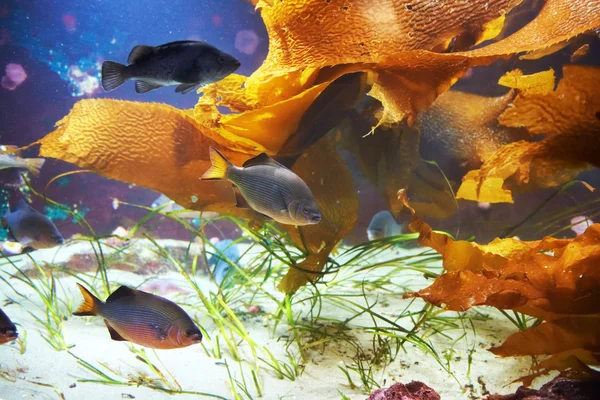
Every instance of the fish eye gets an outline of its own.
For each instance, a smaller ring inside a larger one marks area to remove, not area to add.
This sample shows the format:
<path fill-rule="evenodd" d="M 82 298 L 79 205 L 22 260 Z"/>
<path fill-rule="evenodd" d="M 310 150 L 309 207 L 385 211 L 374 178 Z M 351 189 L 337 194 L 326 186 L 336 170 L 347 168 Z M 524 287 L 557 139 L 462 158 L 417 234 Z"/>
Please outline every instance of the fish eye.
<path fill-rule="evenodd" d="M 184 335 L 187 337 L 189 337 L 194 335 L 197 333 L 193 330 L 191 329 L 187 329 L 184 331 Z"/>
<path fill-rule="evenodd" d="M 220 56 L 219 56 L 217 60 L 219 64 L 224 64 L 225 62 L 225 61 L 224 57 Z"/>

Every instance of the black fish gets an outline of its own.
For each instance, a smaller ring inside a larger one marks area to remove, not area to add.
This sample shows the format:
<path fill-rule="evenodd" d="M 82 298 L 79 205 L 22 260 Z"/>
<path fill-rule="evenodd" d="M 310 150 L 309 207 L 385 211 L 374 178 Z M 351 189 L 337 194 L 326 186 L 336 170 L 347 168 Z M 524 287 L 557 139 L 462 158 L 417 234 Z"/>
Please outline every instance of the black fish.
<path fill-rule="evenodd" d="M 18 334 L 16 326 L 12 322 L 6 314 L 0 308 L 0 344 L 4 344 L 15 340 L 18 338 Z"/>
<path fill-rule="evenodd" d="M 163 349 L 181 348 L 200 342 L 202 338 L 201 332 L 184 310 L 176 304 L 164 298 L 152 294 L 122 286 L 114 292 L 103 302 L 97 298 L 81 285 L 77 284 L 84 298 L 84 303 L 72 314 L 78 316 L 99 316 L 103 317 L 112 339 L 119 341 L 128 341 L 152 348 Z"/>
<path fill-rule="evenodd" d="M 135 89 L 137 93 L 144 93 L 163 86 L 178 85 L 175 92 L 188 93 L 199 85 L 206 85 L 221 80 L 238 69 L 240 65 L 239 61 L 232 56 L 206 43 L 195 41 L 177 41 L 153 47 L 142 45 L 134 47 L 128 58 L 128 66 L 110 61 L 105 61 L 102 66 L 102 86 L 105 91 L 111 91 L 130 79 L 136 80 Z"/>
<path fill-rule="evenodd" d="M 2 219 L 2 225 L 9 230 L 10 235 L 24 247 L 24 252 L 28 249 L 41 249 L 54 247 L 64 243 L 63 237 L 51 220 L 28 205 L 24 200 L 20 200 Z"/>
<path fill-rule="evenodd" d="M 246 161 L 241 168 L 235 166 L 214 148 L 210 147 L 211 168 L 205 172 L 201 179 L 206 180 L 225 179 L 234 184 L 240 193 L 236 193 L 239 208 L 247 205 L 256 211 L 271 218 L 280 223 L 298 226 L 317 224 L 321 219 L 321 215 L 311 191 L 304 181 L 292 171 L 277 162 L 264 153 Z"/>

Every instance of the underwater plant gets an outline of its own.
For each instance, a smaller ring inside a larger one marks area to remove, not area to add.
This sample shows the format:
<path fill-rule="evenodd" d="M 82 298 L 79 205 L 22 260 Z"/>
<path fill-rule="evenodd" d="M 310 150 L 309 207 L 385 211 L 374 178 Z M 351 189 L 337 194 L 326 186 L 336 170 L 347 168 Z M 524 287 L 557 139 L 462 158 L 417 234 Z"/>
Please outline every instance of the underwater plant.
<path fill-rule="evenodd" d="M 333 354 L 337 364 L 331 369 L 343 378 L 350 389 L 368 393 L 387 384 L 384 373 L 388 367 L 404 368 L 409 346 L 432 358 L 439 372 L 461 384 L 454 371 L 462 353 L 470 376 L 479 328 L 489 318 L 477 306 L 494 306 L 520 330 L 491 351 L 499 356 L 546 356 L 525 381 L 554 369 L 579 377 L 591 374 L 589 366 L 599 364 L 598 281 L 599 224 L 592 224 L 573 239 L 520 240 L 511 236 L 522 227 L 538 234 L 569 229 L 560 221 L 575 216 L 572 209 L 538 217 L 546 201 L 517 226 L 504 226 L 502 236 L 488 244 L 456 239 L 418 218 L 446 219 L 461 211 L 457 199 L 490 203 L 513 202 L 517 193 L 542 188 L 560 187 L 549 199 L 564 191 L 581 171 L 600 166 L 599 68 L 575 64 L 529 74 L 514 69 L 498 80 L 509 92 L 493 98 L 448 89 L 475 68 L 516 56 L 534 59 L 566 47 L 572 39 L 600 26 L 600 3 L 592 1 L 547 0 L 532 21 L 501 38 L 519 0 L 477 1 L 311 0 L 254 0 L 269 34 L 269 54 L 260 68 L 249 77 L 235 74 L 198 90 L 202 95 L 193 109 L 181 110 L 165 104 L 102 99 L 81 100 L 39 144 L 41 156 L 63 160 L 106 177 L 157 190 L 187 210 L 218 212 L 238 227 L 248 250 L 237 259 L 221 258 L 231 272 L 231 281 L 214 289 L 200 283 L 197 275 L 207 251 L 222 253 L 205 236 L 206 220 L 194 226 L 163 205 L 149 211 L 123 236 L 123 243 L 130 239 L 158 214 L 178 222 L 192 237 L 183 257 L 177 257 L 148 232 L 142 235 L 156 257 L 155 265 L 169 265 L 189 288 L 178 298 L 206 339 L 198 348 L 227 374 L 228 389 L 235 400 L 265 395 L 265 374 L 287 381 L 297 381 L 311 360 Z M 237 166 L 263 152 L 294 172 L 310 188 L 322 217 L 316 224 L 297 226 L 272 222 L 254 210 L 238 207 L 231 183 L 199 180 L 210 167 L 210 148 L 215 148 Z M 400 234 L 352 246 L 340 245 L 358 222 L 359 192 L 353 168 L 359 170 L 385 200 L 394 217 L 410 211 L 413 234 Z M 97 366 L 69 350 L 70 359 L 95 376 L 81 381 L 121 386 L 140 386 L 168 393 L 223 398 L 204 392 L 187 391 L 142 351 L 132 348 L 145 370 L 126 374 L 101 362 Z M 35 266 L 42 278 L 36 281 L 17 269 L 19 281 L 36 291 L 45 308 L 46 317 L 32 316 L 48 330 L 43 338 L 57 350 L 72 349 L 63 334 L 64 309 L 73 307 L 58 297 L 53 266 Z M 134 264 L 126 246 L 111 252 L 85 220 L 86 207 L 76 212 L 52 202 L 48 209 L 88 228 L 89 234 L 73 241 L 89 242 L 96 260 L 94 280 L 108 296 L 115 282 L 108 279 L 107 267 L 115 263 Z M 424 142 L 439 142 L 461 167 L 454 175 L 424 153 Z M 256 337 L 244 317 L 259 314 L 271 337 L 282 344 L 281 350 Z M 598 201 L 578 206 L 580 216 L 598 217 Z M 417 241 L 426 248 L 397 255 L 393 250 Z M 407 297 L 400 309 L 387 310 L 386 299 Z M 202 255 L 190 250 L 195 239 L 202 243 Z M 345 154 L 350 152 L 356 165 L 347 165 Z M 113 208 L 133 205 L 119 200 Z M 81 281 L 87 276 L 65 272 Z M 415 282 L 395 281 L 401 275 Z"/>
<path fill-rule="evenodd" d="M 474 45 L 495 38 L 501 31 L 507 14 L 520 0 L 478 1 L 461 8 L 450 2 L 411 5 L 389 0 L 350 0 L 343 3 L 308 0 L 286 2 L 252 1 L 260 11 L 269 35 L 269 54 L 261 67 L 249 77 L 234 75 L 201 89 L 203 94 L 194 110 L 181 110 L 165 105 L 102 99 L 84 100 L 76 104 L 69 115 L 59 122 L 56 130 L 40 140 L 40 155 L 64 160 L 107 176 L 157 190 L 188 209 L 213 211 L 260 220 L 256 213 L 236 208 L 230 185 L 198 181 L 198 177 L 209 168 L 208 147 L 215 147 L 237 165 L 261 152 L 276 156 L 283 150 L 296 157 L 306 151 L 309 157 L 315 155 L 308 172 L 302 158 L 288 166 L 303 179 L 328 180 L 326 174 L 337 177 L 349 176 L 346 166 L 337 161 L 332 136 L 311 137 L 303 127 L 303 117 L 328 89 L 347 74 L 360 71 L 372 74 L 369 84 L 363 84 L 351 99 L 356 102 L 367 92 L 380 103 L 378 127 L 393 127 L 404 119 L 410 123 L 441 94 L 470 69 L 518 53 L 530 53 L 560 47 L 572 37 L 600 26 L 599 4 L 566 0 L 548 0 L 535 19 L 510 36 L 473 50 L 466 50 Z M 300 269 L 293 268 L 279 288 L 289 294 L 317 276 L 332 249 L 353 226 L 356 219 L 357 201 L 351 182 L 337 185 L 332 182 L 316 198 L 319 208 L 324 209 L 322 223 L 293 235 L 295 244 L 306 252 L 307 258 Z M 405 179 L 387 190 L 388 200 L 395 202 L 395 192 L 412 183 Z M 226 106 L 235 113 L 222 115 L 215 106 Z M 408 177 L 419 163 L 408 163 Z M 142 140 L 147 143 L 143 151 L 137 145 Z"/>
<path fill-rule="evenodd" d="M 474 306 L 488 305 L 503 310 L 513 310 L 538 319 L 529 327 L 523 322 L 519 323 L 521 331 L 509 336 L 503 344 L 490 350 L 495 354 L 502 356 L 530 355 L 534 356 L 547 355 L 551 356 L 535 367 L 536 373 L 522 379 L 530 384 L 535 377 L 555 369 L 582 376 L 593 374 L 587 365 L 598 365 L 600 361 L 597 357 L 599 343 L 600 321 L 597 317 L 599 311 L 600 297 L 597 262 L 600 256 L 600 224 L 593 224 L 574 239 L 559 239 L 548 237 L 535 241 L 524 241 L 514 238 L 497 239 L 486 245 L 454 239 L 446 235 L 433 231 L 428 224 L 419 219 L 415 211 L 409 204 L 405 191 L 400 191 L 399 197 L 412 214 L 410 228 L 419 234 L 419 239 L 422 244 L 430 247 L 442 255 L 445 273 L 439 276 L 432 285 L 417 292 L 405 294 L 405 297 L 421 297 L 430 303 L 449 310 L 465 311 Z"/>

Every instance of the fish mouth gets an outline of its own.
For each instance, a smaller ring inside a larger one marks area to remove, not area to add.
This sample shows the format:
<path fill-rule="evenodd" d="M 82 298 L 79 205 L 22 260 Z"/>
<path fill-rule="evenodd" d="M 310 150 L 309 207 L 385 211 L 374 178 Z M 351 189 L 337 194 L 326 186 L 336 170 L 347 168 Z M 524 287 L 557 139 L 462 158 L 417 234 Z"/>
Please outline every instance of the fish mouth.
<path fill-rule="evenodd" d="M 320 213 L 313 213 L 309 218 L 310 222 L 315 224 L 321 221 L 322 217 Z"/>
<path fill-rule="evenodd" d="M 198 333 L 195 333 L 188 338 L 193 342 L 191 343 L 200 343 L 202 340 L 202 335 L 199 331 Z"/>
<path fill-rule="evenodd" d="M 18 333 L 16 329 L 8 329 L 0 331 L 0 336 L 4 337 L 7 340 L 5 341 L 9 341 L 16 340 L 18 337 Z"/>

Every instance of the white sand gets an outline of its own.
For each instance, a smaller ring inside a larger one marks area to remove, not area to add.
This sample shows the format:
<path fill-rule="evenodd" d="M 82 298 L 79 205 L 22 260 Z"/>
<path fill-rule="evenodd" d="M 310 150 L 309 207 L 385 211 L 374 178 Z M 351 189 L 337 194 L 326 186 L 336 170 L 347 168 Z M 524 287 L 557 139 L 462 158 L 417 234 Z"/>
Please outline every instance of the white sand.
<path fill-rule="evenodd" d="M 45 319 L 43 304 L 31 288 L 15 279 L 10 279 L 14 288 L 27 296 L 29 301 L 19 298 L 4 282 L 0 282 L 3 303 L 7 296 L 21 303 L 2 307 L 12 320 L 20 324 L 20 334 L 27 330 L 26 352 L 21 355 L 17 343 L 0 346 L 0 370 L 15 377 L 15 383 L 0 378 L 0 400 L 58 398 L 56 391 L 63 393 L 66 399 L 117 399 L 131 395 L 138 399 L 164 399 L 172 396 L 161 392 L 134 386 L 110 386 L 76 381 L 82 378 L 97 378 L 77 364 L 76 360 L 65 351 L 56 351 L 39 336 L 43 329 L 28 312 Z M 482 381 L 491 393 L 512 393 L 519 385 L 510 385 L 511 381 L 528 373 L 530 358 L 500 359 L 485 349 L 497 344 L 517 329 L 496 311 L 487 308 L 479 310 L 494 317 L 491 321 L 477 323 L 476 338 L 467 326 L 468 340 L 459 340 L 453 349 L 451 367 L 456 380 L 447 374 L 432 358 L 410 343 L 406 343 L 406 354 L 400 354 L 392 365 L 374 375 L 375 380 L 388 386 L 395 381 L 406 383 L 417 379 L 434 388 L 445 399 L 460 399 L 479 398 L 482 393 Z M 308 352 L 304 373 L 294 381 L 279 379 L 266 369 L 261 369 L 260 377 L 264 399 L 342 399 L 340 392 L 352 399 L 365 399 L 369 396 L 359 389 L 350 388 L 344 375 L 338 367 L 342 361 L 351 366 L 353 350 L 341 344 L 330 344 L 322 354 L 319 346 Z M 151 359 L 163 372 L 170 371 L 184 390 L 212 393 L 228 399 L 233 398 L 226 369 L 222 363 L 226 360 L 235 379 L 241 380 L 240 370 L 220 339 L 223 359 L 209 358 L 199 345 L 182 349 L 157 351 L 160 363 L 150 349 L 145 350 Z M 64 324 L 65 338 L 73 354 L 97 366 L 102 363 L 123 372 L 124 376 L 133 371 L 149 371 L 133 354 L 128 343 L 112 341 L 101 318 L 70 317 Z M 254 341 L 269 348 L 278 359 L 285 359 L 285 340 L 278 340 L 281 335 L 291 336 L 287 326 L 281 322 L 273 333 L 273 321 L 268 314 L 256 315 L 245 314 L 241 319 Z M 410 300 L 403 300 L 401 294 L 382 291 L 372 291 L 368 294 L 369 304 L 378 301 L 377 311 L 393 320 L 408 304 Z M 214 340 L 218 330 L 201 313 L 185 305 L 198 302 L 196 295 L 180 295 L 174 299 L 199 318 L 204 329 Z M 84 251 L 83 244 L 33 254 L 37 260 L 68 259 L 71 253 Z M 60 278 L 60 284 L 67 290 L 67 295 L 59 289 L 58 294 L 61 299 L 69 299 L 76 308 L 81 299 L 73 277 Z M 420 274 L 404 272 L 394 279 L 397 283 L 417 289 L 427 284 Z M 120 271 L 109 271 L 109 279 L 114 282 L 136 285 L 148 278 Z M 321 315 L 342 319 L 345 311 L 326 302 Z M 436 335 L 429 338 L 439 353 L 449 348 L 452 342 Z M 205 294 L 217 288 L 204 274 L 196 279 Z M 178 273 L 172 272 L 160 278 L 172 280 L 186 288 L 186 283 Z M 245 364 L 246 381 L 253 397 L 257 398 L 249 371 L 249 364 Z M 475 345 L 470 377 L 467 376 L 469 350 Z M 251 360 L 250 346 L 240 343 L 245 359 Z M 348 324 L 373 325 L 365 316 Z M 363 347 L 370 348 L 369 336 L 363 335 Z M 274 305 L 264 302 L 265 311 L 274 312 Z M 460 329 L 448 333 L 455 338 L 463 334 Z M 35 385 L 32 381 L 52 385 L 57 389 Z M 270 282 L 270 292 L 282 298 Z M 176 395 L 181 399 L 202 397 L 186 395 Z M 3 265 L 2 270 L 14 272 L 10 265 Z M 420 309 L 424 302 L 417 300 L 414 309 Z M 360 293 L 360 288 L 348 289 L 348 293 Z M 354 383 L 361 384 L 357 374 L 353 374 Z M 327 286 L 320 285 L 321 293 L 327 293 Z M 357 302 L 365 302 L 357 297 L 351 299 Z M 383 273 L 388 269 L 382 268 L 376 273 Z M 465 385 L 473 385 L 472 391 Z M 298 297 L 307 297 L 307 292 Z"/>

